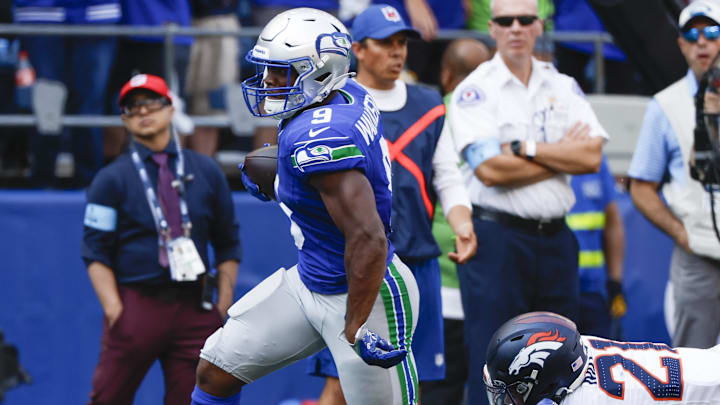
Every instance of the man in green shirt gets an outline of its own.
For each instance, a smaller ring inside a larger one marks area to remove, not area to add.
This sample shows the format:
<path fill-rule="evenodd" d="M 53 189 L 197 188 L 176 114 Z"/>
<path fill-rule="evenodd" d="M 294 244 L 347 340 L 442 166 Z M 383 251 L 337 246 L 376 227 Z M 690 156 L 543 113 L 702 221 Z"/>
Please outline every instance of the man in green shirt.
<path fill-rule="evenodd" d="M 455 247 L 453 231 L 442 213 L 442 209 L 438 206 L 435 212 L 433 224 L 433 234 L 443 254 L 438 258 L 441 269 L 441 288 L 445 346 L 446 375 L 444 380 L 422 382 L 422 405 L 458 405 L 462 403 L 467 375 L 467 363 L 463 335 L 463 311 L 460 295 L 456 264 L 448 255 Z M 445 94 L 444 99 L 445 105 L 448 105 L 453 91 L 457 84 L 483 62 L 489 60 L 490 53 L 486 45 L 474 39 L 458 39 L 450 43 L 443 54 L 440 79 Z M 453 113 L 448 110 L 446 114 Z"/>

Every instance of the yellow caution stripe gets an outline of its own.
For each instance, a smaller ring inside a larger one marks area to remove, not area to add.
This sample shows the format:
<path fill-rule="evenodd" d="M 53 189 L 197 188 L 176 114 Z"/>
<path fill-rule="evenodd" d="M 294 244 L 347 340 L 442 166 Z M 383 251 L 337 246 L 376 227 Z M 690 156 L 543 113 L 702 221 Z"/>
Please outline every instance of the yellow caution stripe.
<path fill-rule="evenodd" d="M 587 213 L 570 214 L 566 216 L 566 221 L 569 228 L 574 231 L 582 231 L 603 229 L 605 225 L 605 212 L 589 212 Z"/>

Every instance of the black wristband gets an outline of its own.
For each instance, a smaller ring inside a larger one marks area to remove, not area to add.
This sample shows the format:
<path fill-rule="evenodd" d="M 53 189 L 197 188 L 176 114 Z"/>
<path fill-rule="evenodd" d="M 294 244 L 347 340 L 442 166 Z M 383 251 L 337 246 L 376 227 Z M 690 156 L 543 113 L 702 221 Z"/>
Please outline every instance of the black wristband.
<path fill-rule="evenodd" d="M 607 292 L 608 292 L 608 296 L 610 300 L 614 297 L 622 294 L 622 286 L 621 282 L 614 280 L 609 279 L 606 284 Z"/>
<path fill-rule="evenodd" d="M 521 154 L 521 141 L 517 140 L 515 140 L 511 142 L 510 145 L 511 150 L 515 156 L 522 157 Z"/>

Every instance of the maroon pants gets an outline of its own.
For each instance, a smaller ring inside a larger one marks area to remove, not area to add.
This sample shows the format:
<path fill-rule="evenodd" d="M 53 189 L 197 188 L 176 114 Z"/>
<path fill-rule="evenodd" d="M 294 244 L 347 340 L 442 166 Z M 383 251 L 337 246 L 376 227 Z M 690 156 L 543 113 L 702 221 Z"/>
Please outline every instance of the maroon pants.
<path fill-rule="evenodd" d="M 114 325 L 109 329 L 107 319 L 103 323 L 100 358 L 93 377 L 93 387 L 90 397 L 90 405 L 131 405 L 137 390 L 147 372 L 156 359 L 160 360 L 166 387 L 164 401 L 166 405 L 188 404 L 195 382 L 195 373 L 200 351 L 206 338 L 222 325 L 223 321 L 217 310 L 207 311 L 200 309 L 198 291 L 194 290 L 179 291 L 177 287 L 167 286 L 154 289 L 118 286 L 124 310 Z"/>

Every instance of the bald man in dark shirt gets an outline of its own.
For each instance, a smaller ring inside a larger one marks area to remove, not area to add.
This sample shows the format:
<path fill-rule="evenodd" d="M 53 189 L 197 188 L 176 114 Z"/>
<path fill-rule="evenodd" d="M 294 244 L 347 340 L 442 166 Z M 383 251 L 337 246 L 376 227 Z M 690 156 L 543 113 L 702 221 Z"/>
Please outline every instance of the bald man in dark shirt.
<path fill-rule="evenodd" d="M 460 82 L 480 64 L 490 59 L 491 54 L 487 46 L 483 43 L 477 40 L 469 38 L 460 38 L 451 42 L 443 53 L 441 64 L 440 83 L 446 95 L 450 94 Z"/>

